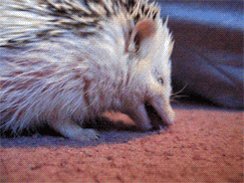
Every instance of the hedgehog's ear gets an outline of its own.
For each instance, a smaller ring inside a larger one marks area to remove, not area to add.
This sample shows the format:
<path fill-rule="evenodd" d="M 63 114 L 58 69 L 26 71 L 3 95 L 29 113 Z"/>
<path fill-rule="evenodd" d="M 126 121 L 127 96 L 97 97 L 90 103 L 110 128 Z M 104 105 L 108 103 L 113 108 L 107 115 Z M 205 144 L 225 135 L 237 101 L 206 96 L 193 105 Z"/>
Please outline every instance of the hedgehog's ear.
<path fill-rule="evenodd" d="M 145 19 L 138 22 L 133 29 L 129 39 L 129 41 L 127 44 L 127 50 L 130 52 L 134 52 L 136 53 L 142 58 L 146 56 L 150 50 L 151 45 L 153 44 L 153 40 L 154 36 L 156 33 L 157 29 L 156 22 L 152 21 L 154 20 L 147 19 Z"/>

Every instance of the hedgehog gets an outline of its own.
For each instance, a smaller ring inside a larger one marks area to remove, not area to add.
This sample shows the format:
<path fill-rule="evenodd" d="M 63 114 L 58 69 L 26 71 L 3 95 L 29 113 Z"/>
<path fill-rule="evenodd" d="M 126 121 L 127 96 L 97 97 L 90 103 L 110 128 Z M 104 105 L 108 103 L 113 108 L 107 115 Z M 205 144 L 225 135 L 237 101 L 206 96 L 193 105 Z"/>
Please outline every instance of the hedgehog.
<path fill-rule="evenodd" d="M 160 8 L 157 3 L 145 0 L 19 0 L 1 0 L 0 5 L 0 23 L 1 27 L 0 32 L 0 127 L 1 133 L 9 130 L 14 134 L 18 134 L 27 129 L 34 129 L 43 125 L 47 125 L 65 137 L 75 140 L 84 141 L 93 140 L 99 137 L 97 130 L 83 127 L 85 122 L 100 116 L 105 112 L 110 111 L 120 112 L 128 115 L 140 130 L 145 131 L 156 129 L 172 124 L 174 120 L 174 112 L 170 103 L 171 89 L 171 57 L 174 41 L 167 25 L 167 19 L 163 20 L 160 15 Z"/>

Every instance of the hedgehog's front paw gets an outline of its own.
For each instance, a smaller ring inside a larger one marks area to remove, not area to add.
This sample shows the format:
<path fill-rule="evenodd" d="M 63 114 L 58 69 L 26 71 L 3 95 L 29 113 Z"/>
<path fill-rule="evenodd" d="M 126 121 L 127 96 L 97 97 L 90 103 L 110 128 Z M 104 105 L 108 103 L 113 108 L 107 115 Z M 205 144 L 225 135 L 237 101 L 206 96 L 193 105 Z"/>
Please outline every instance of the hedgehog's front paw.
<path fill-rule="evenodd" d="M 100 136 L 99 135 L 97 131 L 92 129 L 82 129 L 80 133 L 76 134 L 73 139 L 75 140 L 84 141 L 94 140 L 98 140 Z M 71 138 L 72 140 L 72 137 Z"/>
<path fill-rule="evenodd" d="M 70 131 L 68 135 L 65 135 L 69 138 L 73 140 L 84 141 L 98 140 L 99 138 L 99 134 L 97 133 L 98 132 L 92 129 L 85 129 L 81 128 L 79 129 L 71 132 Z"/>
<path fill-rule="evenodd" d="M 100 137 L 99 136 L 97 132 L 95 130 L 91 129 L 86 129 L 82 128 L 78 125 L 72 121 L 70 120 L 65 121 L 67 122 L 61 123 L 53 123 L 51 124 L 53 128 L 64 136 L 73 140 L 83 141 L 96 140 Z"/>
<path fill-rule="evenodd" d="M 145 132 L 145 131 L 149 131 L 153 129 L 153 126 L 149 123 L 144 123 L 141 122 L 137 123 L 139 130 Z"/>

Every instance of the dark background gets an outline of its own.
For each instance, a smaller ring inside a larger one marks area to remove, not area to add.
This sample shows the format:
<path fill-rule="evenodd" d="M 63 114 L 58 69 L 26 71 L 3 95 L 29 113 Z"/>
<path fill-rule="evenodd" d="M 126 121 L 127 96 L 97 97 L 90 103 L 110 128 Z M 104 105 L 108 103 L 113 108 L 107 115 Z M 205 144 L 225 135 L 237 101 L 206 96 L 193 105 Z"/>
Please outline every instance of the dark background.
<path fill-rule="evenodd" d="M 173 82 L 174 92 L 184 88 L 182 94 L 186 95 L 188 99 L 203 99 L 210 101 L 219 106 L 233 108 L 244 108 L 243 97 L 243 64 L 243 35 L 242 31 L 244 27 L 243 1 L 239 0 L 231 0 L 225 1 L 221 0 L 209 1 L 204 0 L 198 1 L 162 0 L 157 0 L 161 7 L 161 15 L 164 17 L 169 17 L 169 26 L 174 35 L 175 45 L 172 58 L 173 64 Z"/>

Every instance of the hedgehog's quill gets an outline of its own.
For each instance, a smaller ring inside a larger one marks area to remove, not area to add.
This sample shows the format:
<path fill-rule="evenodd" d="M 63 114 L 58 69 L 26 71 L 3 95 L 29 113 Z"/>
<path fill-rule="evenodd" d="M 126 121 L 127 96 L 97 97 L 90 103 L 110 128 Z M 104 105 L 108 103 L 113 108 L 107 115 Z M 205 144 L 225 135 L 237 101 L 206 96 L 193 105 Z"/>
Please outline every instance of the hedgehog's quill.
<path fill-rule="evenodd" d="M 45 123 L 66 137 L 78 140 L 88 140 L 97 138 L 97 132 L 91 129 L 85 129 L 81 127 L 84 121 L 100 115 L 106 111 L 118 111 L 128 114 L 142 130 L 150 130 L 164 124 L 172 124 L 174 113 L 170 105 L 171 85 L 171 64 L 170 57 L 173 46 L 172 39 L 166 24 L 160 17 L 160 10 L 157 4 L 151 3 L 146 0 L 34 0 L 1 0 L 0 5 L 0 125 L 1 131 L 10 130 L 14 133 L 18 133 L 25 129 L 34 128 Z"/>

